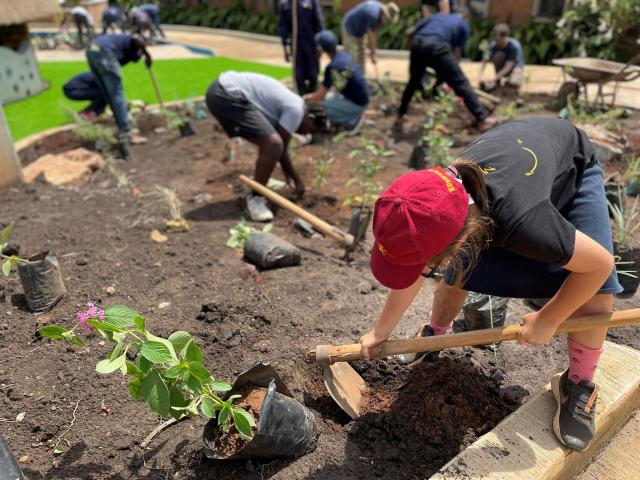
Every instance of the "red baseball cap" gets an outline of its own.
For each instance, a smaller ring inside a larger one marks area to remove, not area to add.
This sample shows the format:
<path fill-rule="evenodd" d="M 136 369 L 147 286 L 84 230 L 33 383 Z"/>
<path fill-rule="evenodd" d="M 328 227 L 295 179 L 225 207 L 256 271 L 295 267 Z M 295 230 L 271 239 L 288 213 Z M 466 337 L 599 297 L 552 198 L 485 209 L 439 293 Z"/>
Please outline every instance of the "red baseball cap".
<path fill-rule="evenodd" d="M 415 282 L 431 258 L 441 252 L 457 237 L 465 223 L 469 206 L 468 195 L 461 183 L 438 167 L 409 173 L 398 177 L 384 193 L 376 201 L 373 220 L 373 232 L 375 241 L 371 254 L 370 264 L 373 275 L 385 286 L 392 289 L 405 289 Z"/>

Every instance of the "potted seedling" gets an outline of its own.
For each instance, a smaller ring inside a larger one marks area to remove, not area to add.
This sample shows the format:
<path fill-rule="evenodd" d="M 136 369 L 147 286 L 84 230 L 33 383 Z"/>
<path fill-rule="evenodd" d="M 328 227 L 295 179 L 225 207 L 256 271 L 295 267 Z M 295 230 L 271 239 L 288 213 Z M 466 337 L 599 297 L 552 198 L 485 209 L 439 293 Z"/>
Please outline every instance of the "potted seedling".
<path fill-rule="evenodd" d="M 628 165 L 623 178 L 627 183 L 626 190 L 626 194 L 634 197 L 638 196 L 640 189 L 640 156 L 636 156 L 628 161 Z"/>
<path fill-rule="evenodd" d="M 426 168 L 429 163 L 440 166 L 446 166 L 453 161 L 448 149 L 454 144 L 445 136 L 446 130 L 445 125 L 450 114 L 454 108 L 455 95 L 447 93 L 442 93 L 438 98 L 437 103 L 433 104 L 425 115 L 423 126 L 423 134 L 417 145 L 413 149 L 409 162 L 409 167 L 417 170 Z"/>
<path fill-rule="evenodd" d="M 162 109 L 161 114 L 165 119 L 167 128 L 171 130 L 178 129 L 182 137 L 190 136 L 195 134 L 195 130 L 191 121 L 189 117 L 173 110 L 167 109 Z"/>
<path fill-rule="evenodd" d="M 354 170 L 356 176 L 347 181 L 346 186 L 350 187 L 355 186 L 357 190 L 354 194 L 347 196 L 342 204 L 352 206 L 352 212 L 349 232 L 354 238 L 356 244 L 364 238 L 370 222 L 375 202 L 379 193 L 382 189 L 382 184 L 374 178 L 376 174 L 385 168 L 382 159 L 393 155 L 392 151 L 387 149 L 383 141 L 374 142 L 366 139 L 359 139 L 359 147 L 350 153 L 349 159 L 358 158 L 358 162 Z"/>
<path fill-rule="evenodd" d="M 110 129 L 98 123 L 91 122 L 76 114 L 74 114 L 76 126 L 73 131 L 83 141 L 85 148 L 102 153 L 108 153 L 114 148 L 117 143 L 116 135 Z"/>
<path fill-rule="evenodd" d="M 620 198 L 619 205 L 609 203 L 609 207 L 613 214 L 614 253 L 614 257 L 616 261 L 616 266 L 620 268 L 617 272 L 619 282 L 624 289 L 621 295 L 626 297 L 634 295 L 640 284 L 640 276 L 638 273 L 640 269 L 640 250 L 636 247 L 633 239 L 633 235 L 640 226 L 640 213 L 638 210 L 638 197 L 636 197 L 631 207 L 627 206 L 621 189 L 619 194 Z"/>
<path fill-rule="evenodd" d="M 23 259 L 16 254 L 5 254 L 8 250 L 9 240 L 13 230 L 13 222 L 0 233 L 0 260 L 2 264 L 2 271 L 5 276 L 9 275 L 13 266 L 16 266 L 20 277 L 29 310 L 35 313 L 40 313 L 48 311 L 60 301 L 66 292 L 58 260 L 54 253 L 50 251 L 41 252 Z"/>
<path fill-rule="evenodd" d="M 246 457 L 263 457 L 294 456 L 304 453 L 313 436 L 313 415 L 303 406 L 292 398 L 275 371 L 267 365 L 259 363 L 240 376 L 233 385 L 215 378 L 205 366 L 204 354 L 191 335 L 184 331 L 177 331 L 165 338 L 154 335 L 148 330 L 146 320 L 140 313 L 125 306 L 118 305 L 102 310 L 89 302 L 88 309 L 77 313 L 77 323 L 70 329 L 55 325 L 46 325 L 39 330 L 40 336 L 64 341 L 80 347 L 86 346 L 81 332 L 96 334 L 114 345 L 105 358 L 96 364 L 96 372 L 103 374 L 120 373 L 129 378 L 128 391 L 133 400 L 144 401 L 151 410 L 162 417 L 173 417 L 163 425 L 201 414 L 211 419 L 205 428 L 203 436 L 206 456 L 219 459 Z"/>

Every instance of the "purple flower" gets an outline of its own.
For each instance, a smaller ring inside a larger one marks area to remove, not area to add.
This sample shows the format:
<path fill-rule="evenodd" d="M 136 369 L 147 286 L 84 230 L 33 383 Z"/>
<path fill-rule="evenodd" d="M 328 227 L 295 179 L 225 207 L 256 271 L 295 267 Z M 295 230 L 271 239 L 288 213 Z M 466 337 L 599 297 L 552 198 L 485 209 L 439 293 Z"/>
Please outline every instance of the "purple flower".
<path fill-rule="evenodd" d="M 85 329 L 91 330 L 91 326 L 88 324 L 87 320 L 93 319 L 104 320 L 104 310 L 97 307 L 92 303 L 90 302 L 86 304 L 88 308 L 86 311 L 77 311 L 76 318 L 77 322 L 81 324 Z"/>

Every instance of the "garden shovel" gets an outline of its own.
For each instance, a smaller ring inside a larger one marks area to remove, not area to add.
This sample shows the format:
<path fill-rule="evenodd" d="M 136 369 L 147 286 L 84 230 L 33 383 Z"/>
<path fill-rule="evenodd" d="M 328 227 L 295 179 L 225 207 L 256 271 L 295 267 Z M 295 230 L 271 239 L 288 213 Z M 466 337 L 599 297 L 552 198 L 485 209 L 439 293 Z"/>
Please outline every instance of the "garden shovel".
<path fill-rule="evenodd" d="M 365 400 L 368 388 L 366 383 L 354 369 L 345 362 L 363 359 L 360 343 L 336 346 L 320 345 L 305 354 L 305 361 L 310 362 L 317 361 L 323 368 L 323 374 L 326 387 L 333 399 L 352 418 L 357 418 L 366 404 Z M 516 340 L 521 329 L 521 325 L 508 326 L 446 335 L 399 340 L 389 340 L 370 350 L 371 358 L 387 357 L 400 354 L 434 351 L 450 348 L 488 344 L 512 340 Z M 596 314 L 570 319 L 561 324 L 555 334 L 570 333 L 604 327 L 608 328 L 640 324 L 640 308 L 602 314 Z"/>
<path fill-rule="evenodd" d="M 252 179 L 244 175 L 240 175 L 239 178 L 242 182 L 261 195 L 283 208 L 311 224 L 315 229 L 339 242 L 348 249 L 353 249 L 355 241 L 353 236 L 324 221 L 268 188 Z"/>
<path fill-rule="evenodd" d="M 155 74 L 151 66 L 149 66 L 148 69 L 149 73 L 154 89 L 160 108 L 164 108 L 163 100 L 162 100 L 160 92 Z"/>

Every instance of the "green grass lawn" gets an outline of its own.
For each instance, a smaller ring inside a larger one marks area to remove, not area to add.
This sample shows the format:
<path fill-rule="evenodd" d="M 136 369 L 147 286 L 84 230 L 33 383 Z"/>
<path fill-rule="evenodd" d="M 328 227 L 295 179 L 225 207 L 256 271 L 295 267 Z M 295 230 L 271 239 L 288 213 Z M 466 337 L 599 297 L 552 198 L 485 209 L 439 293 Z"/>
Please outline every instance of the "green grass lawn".
<path fill-rule="evenodd" d="M 33 97 L 4 106 L 5 111 L 14 141 L 19 140 L 34 133 L 67 123 L 71 121 L 68 108 L 78 111 L 84 108 L 89 103 L 69 100 L 63 95 L 62 86 L 71 77 L 88 69 L 86 62 L 41 62 L 40 67 L 43 78 L 51 84 L 49 89 Z M 228 70 L 259 72 L 280 79 L 290 75 L 290 68 L 242 61 L 224 57 L 154 61 L 153 69 L 156 75 L 162 97 L 165 102 L 204 95 L 209 84 L 221 73 Z M 140 99 L 148 103 L 157 103 L 150 77 L 142 61 L 135 64 L 129 64 L 122 69 L 127 100 Z"/>

